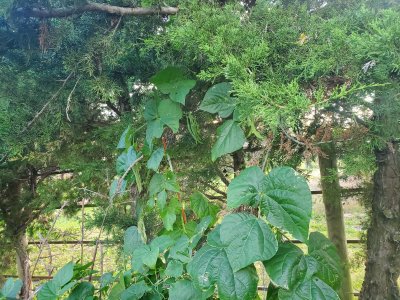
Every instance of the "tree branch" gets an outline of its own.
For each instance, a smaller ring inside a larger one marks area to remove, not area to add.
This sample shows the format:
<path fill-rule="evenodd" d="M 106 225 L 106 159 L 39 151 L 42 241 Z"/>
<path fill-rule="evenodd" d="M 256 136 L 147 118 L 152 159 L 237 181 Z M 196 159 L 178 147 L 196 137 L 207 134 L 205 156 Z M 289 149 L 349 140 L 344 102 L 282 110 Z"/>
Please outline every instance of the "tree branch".
<path fill-rule="evenodd" d="M 87 3 L 79 6 L 75 6 L 58 8 L 48 8 L 50 9 L 33 7 L 29 8 L 17 8 L 15 12 L 20 16 L 30 17 L 47 18 L 61 18 L 68 17 L 74 15 L 80 15 L 86 12 L 102 12 L 110 14 L 119 15 L 136 15 L 140 16 L 145 15 L 154 15 L 158 14 L 165 15 L 172 15 L 176 14 L 180 10 L 176 7 L 161 7 L 157 8 L 153 7 L 146 8 L 138 7 L 125 7 L 115 6 L 101 3 L 85 2 Z"/>

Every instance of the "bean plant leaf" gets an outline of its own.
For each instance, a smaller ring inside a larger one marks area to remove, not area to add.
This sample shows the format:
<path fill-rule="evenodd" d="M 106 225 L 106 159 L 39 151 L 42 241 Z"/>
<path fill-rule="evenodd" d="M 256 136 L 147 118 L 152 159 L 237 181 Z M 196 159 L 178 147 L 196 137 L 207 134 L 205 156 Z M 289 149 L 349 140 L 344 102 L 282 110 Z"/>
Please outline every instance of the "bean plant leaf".
<path fill-rule="evenodd" d="M 160 138 L 163 132 L 164 126 L 165 125 L 171 128 L 175 133 L 179 128 L 179 121 L 182 117 L 182 110 L 179 104 L 168 99 L 163 101 L 155 100 L 147 101 L 144 113 L 145 120 L 147 121 L 146 138 L 147 143 L 151 146 L 153 138 Z"/>
<path fill-rule="evenodd" d="M 154 83 L 160 91 L 164 94 L 169 94 L 171 100 L 178 103 L 185 104 L 185 99 L 190 90 L 194 87 L 196 83 L 194 80 L 190 80 L 186 78 L 181 69 L 174 67 L 169 67 L 157 73 L 157 74 L 150 79 L 150 82 Z"/>
<path fill-rule="evenodd" d="M 161 211 L 162 210 L 163 210 L 166 204 L 167 198 L 167 192 L 164 190 L 159 193 L 158 193 L 157 197 L 156 201 L 157 199 L 157 205 Z"/>
<path fill-rule="evenodd" d="M 137 159 L 138 155 L 132 146 L 131 146 L 126 150 L 128 151 L 124 152 L 118 157 L 116 165 L 116 170 L 118 175 L 123 175 L 131 166 Z"/>
<path fill-rule="evenodd" d="M 207 91 L 199 108 L 204 111 L 211 113 L 218 113 L 222 118 L 226 118 L 230 116 L 234 110 L 236 104 L 235 102 L 235 98 L 231 97 L 230 94 L 232 87 L 230 83 L 225 82 L 217 84 L 212 87 Z"/>
<path fill-rule="evenodd" d="M 94 293 L 95 289 L 92 283 L 88 282 L 81 282 L 73 289 L 67 300 L 92 300 L 93 298 Z"/>
<path fill-rule="evenodd" d="M 171 231 L 176 220 L 176 213 L 179 211 L 180 205 L 179 201 L 175 198 L 173 198 L 168 204 L 166 208 L 161 212 L 161 216 L 164 226 L 167 231 Z"/>
<path fill-rule="evenodd" d="M 313 257 L 304 255 L 303 251 L 292 243 L 287 242 L 279 245 L 278 251 L 274 257 L 267 261 L 263 262 L 267 272 L 271 279 L 274 285 L 287 289 L 291 289 L 300 283 L 309 280 L 317 273 L 318 267 L 318 262 Z"/>
<path fill-rule="evenodd" d="M 179 192 L 179 186 L 177 182 L 176 177 L 173 173 L 169 172 L 165 174 L 155 173 L 150 181 L 149 186 L 149 194 L 151 198 L 153 196 L 164 190 L 167 190 L 173 192 Z"/>
<path fill-rule="evenodd" d="M 124 253 L 128 255 L 132 255 L 135 249 L 136 249 L 140 247 L 145 244 L 139 231 L 137 227 L 136 226 L 132 226 L 127 229 L 126 230 L 124 234 L 124 244 L 123 249 L 124 247 Z"/>
<path fill-rule="evenodd" d="M 218 226 L 208 235 L 207 244 L 197 251 L 191 262 L 188 265 L 187 269 L 193 280 L 195 286 L 200 289 L 209 289 L 215 284 L 217 284 L 218 290 L 219 299 L 254 299 L 257 291 L 257 286 L 258 278 L 254 266 L 252 265 L 238 271 L 234 272 L 226 250 L 227 246 L 220 238 L 221 232 L 221 226 Z M 243 238 L 239 236 L 238 239 Z"/>
<path fill-rule="evenodd" d="M 309 239 L 308 253 L 319 262 L 319 266 L 318 271 L 316 275 L 326 283 L 336 290 L 340 289 L 342 275 L 341 260 L 337 252 L 335 245 L 327 238 L 322 234 L 318 232 L 311 232 Z"/>
<path fill-rule="evenodd" d="M 15 280 L 11 278 L 8 278 L 4 284 L 0 292 L 0 296 L 2 296 L 6 298 L 7 299 L 16 299 L 18 294 L 19 294 L 23 284 L 22 280 L 18 279 Z"/>
<path fill-rule="evenodd" d="M 159 148 L 153 152 L 150 158 L 147 163 L 147 168 L 152 170 L 157 171 L 162 160 L 164 156 L 164 149 L 165 148 L 161 147 Z"/>
<path fill-rule="evenodd" d="M 211 216 L 212 220 L 215 220 L 217 212 L 218 212 L 218 206 L 209 202 L 211 201 L 203 194 L 199 192 L 194 192 L 190 197 L 190 206 L 194 213 L 195 213 L 196 217 L 200 219 L 207 216 Z"/>
<path fill-rule="evenodd" d="M 162 100 L 158 106 L 158 111 L 160 118 L 161 122 L 165 125 L 171 128 L 174 133 L 178 132 L 179 126 L 179 121 L 182 117 L 182 111 L 180 105 L 170 100 Z"/>
<path fill-rule="evenodd" d="M 171 287 L 169 291 L 169 299 L 172 300 L 204 300 L 211 296 L 212 294 L 205 292 L 202 291 L 196 288 L 191 281 L 187 280 L 182 280 L 175 282 Z"/>
<path fill-rule="evenodd" d="M 60 288 L 67 284 L 72 278 L 73 276 L 74 263 L 73 262 L 69 262 L 60 269 L 53 278 L 52 281 L 54 282 L 55 286 Z"/>
<path fill-rule="evenodd" d="M 182 275 L 183 271 L 183 266 L 182 262 L 175 260 L 173 260 L 169 262 L 165 271 L 165 275 L 172 277 L 178 277 Z"/>
<path fill-rule="evenodd" d="M 132 127 L 129 125 L 124 131 L 121 136 L 117 146 L 117 149 L 126 149 L 130 147 L 130 142 L 132 139 Z"/>
<path fill-rule="evenodd" d="M 75 285 L 75 282 L 70 282 L 73 277 L 73 271 L 75 263 L 69 262 L 59 270 L 53 278 L 53 279 L 45 283 L 41 288 L 38 294 L 38 300 L 51 300 L 56 299 L 69 289 Z"/>
<path fill-rule="evenodd" d="M 133 300 L 142 299 L 145 293 L 150 291 L 151 289 L 150 287 L 146 285 L 146 284 L 143 280 L 133 284 L 121 293 L 121 300 Z"/>
<path fill-rule="evenodd" d="M 112 288 L 108 296 L 108 300 L 120 300 L 122 292 L 125 290 L 125 285 L 124 274 L 121 272 L 119 275 L 119 279 L 115 285 Z"/>
<path fill-rule="evenodd" d="M 251 300 L 255 299 L 257 292 L 257 288 L 258 278 L 256 270 L 254 265 L 249 266 L 236 272 L 232 273 L 228 265 L 221 265 L 221 269 L 217 284 L 218 288 L 218 295 L 221 300 Z"/>
<path fill-rule="evenodd" d="M 221 224 L 220 233 L 220 237 L 223 244 L 227 245 L 226 249 L 226 253 L 233 271 L 235 272 L 257 261 L 262 261 L 267 260 L 274 256 L 278 249 L 278 244 L 276 239 L 269 226 L 264 221 L 257 218 L 252 215 L 243 213 L 229 215 L 224 218 Z"/>
<path fill-rule="evenodd" d="M 172 246 L 175 242 L 172 238 L 166 235 L 160 235 L 162 236 L 158 236 L 151 241 L 150 246 L 154 248 L 159 248 L 160 252 L 163 252 Z"/>
<path fill-rule="evenodd" d="M 278 295 L 280 300 L 338 300 L 340 299 L 336 292 L 328 285 L 321 280 L 314 276 L 313 278 L 303 282 L 291 290 L 279 289 Z"/>
<path fill-rule="evenodd" d="M 151 269 L 154 269 L 155 266 L 158 258 L 159 252 L 159 248 L 157 247 L 152 247 L 147 245 L 143 245 L 138 248 L 137 248 L 133 251 L 132 260 L 132 264 L 134 271 L 138 271 L 145 265 Z"/>
<path fill-rule="evenodd" d="M 109 199 L 112 200 L 115 196 L 120 194 L 124 192 L 126 189 L 127 181 L 124 179 L 121 181 L 119 177 L 116 177 L 111 184 L 109 192 Z"/>
<path fill-rule="evenodd" d="M 190 241 L 188 237 L 186 235 L 182 235 L 176 242 L 174 245 L 170 250 L 169 256 L 170 258 L 178 260 L 184 263 L 188 263 L 191 259 L 192 254 L 191 250 L 189 246 Z"/>
<path fill-rule="evenodd" d="M 272 170 L 265 178 L 262 189 L 263 193 L 260 197 L 260 207 L 262 212 L 270 223 L 275 226 L 290 233 L 293 237 L 305 242 L 307 241 L 309 228 L 309 224 L 311 216 L 311 208 L 312 204 L 311 197 L 311 193 L 306 180 L 289 167 L 280 167 Z"/>
<path fill-rule="evenodd" d="M 233 209 L 238 207 L 242 205 L 253 205 L 258 204 L 259 200 L 259 196 L 262 190 L 262 184 L 265 178 L 265 175 L 259 167 L 254 166 L 245 169 L 236 177 L 232 180 L 228 187 L 227 194 L 227 202 L 228 208 Z"/>
<path fill-rule="evenodd" d="M 239 123 L 232 120 L 226 120 L 217 130 L 217 139 L 211 150 L 212 160 L 213 161 L 225 154 L 231 153 L 237 150 L 241 149 L 246 141 L 245 135 L 243 131 L 239 125 Z"/>

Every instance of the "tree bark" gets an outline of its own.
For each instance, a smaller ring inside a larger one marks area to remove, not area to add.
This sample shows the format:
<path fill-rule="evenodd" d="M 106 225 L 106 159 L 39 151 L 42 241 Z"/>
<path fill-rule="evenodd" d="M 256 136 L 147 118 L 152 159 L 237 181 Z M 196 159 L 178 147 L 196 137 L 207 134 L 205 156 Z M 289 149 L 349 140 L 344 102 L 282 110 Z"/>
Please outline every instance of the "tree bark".
<path fill-rule="evenodd" d="M 243 150 L 237 150 L 239 151 L 235 151 L 232 155 L 233 161 L 233 165 L 234 177 L 238 176 L 241 171 L 245 169 L 246 166 L 245 161 L 244 154 Z"/>
<path fill-rule="evenodd" d="M 321 178 L 321 183 L 322 195 L 324 204 L 329 238 L 336 247 L 342 262 L 343 277 L 340 292 L 341 300 L 353 299 L 353 294 L 349 264 L 344 220 L 342 203 L 341 200 L 341 190 L 339 182 L 337 162 L 337 158 L 334 143 L 330 143 L 321 148 L 325 155 L 319 154 L 318 159 Z"/>
<path fill-rule="evenodd" d="M 20 295 L 21 299 L 33 299 L 32 284 L 32 279 L 30 271 L 30 261 L 29 256 L 27 251 L 28 243 L 25 232 L 25 230 L 18 233 L 15 237 L 14 242 L 14 246 L 16 251 L 17 257 L 17 263 L 18 277 L 22 280 L 23 284 L 22 290 Z"/>
<path fill-rule="evenodd" d="M 369 300 L 389 300 L 400 299 L 399 287 L 397 283 L 400 273 L 400 151 L 398 142 L 389 142 L 387 147 L 381 150 L 375 150 L 377 166 L 378 167 L 373 179 L 374 183 L 374 189 L 372 203 L 372 210 L 371 223 L 367 235 L 367 253 L 366 272 L 360 296 L 360 299 Z"/>

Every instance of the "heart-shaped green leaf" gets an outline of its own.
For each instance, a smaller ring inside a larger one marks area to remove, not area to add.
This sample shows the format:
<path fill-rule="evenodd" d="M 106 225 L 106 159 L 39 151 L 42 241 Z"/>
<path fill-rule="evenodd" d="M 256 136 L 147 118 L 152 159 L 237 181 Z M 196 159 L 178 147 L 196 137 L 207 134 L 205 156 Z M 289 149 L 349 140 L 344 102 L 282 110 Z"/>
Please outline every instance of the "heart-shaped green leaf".
<path fill-rule="evenodd" d="M 235 102 L 235 98 L 231 97 L 230 94 L 232 87 L 230 83 L 225 82 L 217 84 L 212 87 L 207 91 L 199 108 L 204 111 L 211 113 L 218 113 L 222 118 L 226 118 L 230 116 L 234 110 L 236 104 Z"/>
<path fill-rule="evenodd" d="M 262 187 L 263 195 L 260 195 L 260 207 L 262 212 L 270 223 L 275 226 L 290 233 L 293 237 L 307 243 L 312 202 L 311 199 L 311 193 L 306 180 L 289 167 L 280 167 L 274 169 L 266 176 Z"/>
<path fill-rule="evenodd" d="M 217 130 L 217 138 L 216 142 L 213 146 L 211 151 L 212 157 L 212 161 L 214 161 L 218 158 L 225 154 L 231 153 L 242 148 L 246 140 L 244 133 L 238 123 L 232 120 L 226 120 Z"/>

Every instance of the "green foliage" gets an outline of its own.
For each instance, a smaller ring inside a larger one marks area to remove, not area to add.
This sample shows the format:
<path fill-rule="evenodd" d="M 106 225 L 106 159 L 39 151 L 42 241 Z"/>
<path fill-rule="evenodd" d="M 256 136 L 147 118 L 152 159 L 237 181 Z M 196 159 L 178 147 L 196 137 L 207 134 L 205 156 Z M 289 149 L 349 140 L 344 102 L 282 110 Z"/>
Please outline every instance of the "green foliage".
<path fill-rule="evenodd" d="M 187 79 L 180 69 L 172 67 L 170 67 L 161 71 L 151 78 L 150 82 L 154 83 L 159 90 L 164 94 L 169 95 L 171 100 L 180 104 L 185 105 L 185 99 L 190 90 L 194 87 L 196 82 L 192 80 Z"/>
<path fill-rule="evenodd" d="M 284 167 L 273 169 L 267 176 L 257 167 L 252 167 L 245 170 L 237 177 L 232 182 L 228 189 L 228 207 L 235 208 L 241 205 L 248 205 L 259 206 L 261 211 L 270 223 L 275 226 L 290 233 L 294 237 L 304 242 L 308 240 L 309 221 L 311 217 L 311 194 L 306 181 L 302 178 L 292 169 L 288 167 Z"/>
<path fill-rule="evenodd" d="M 232 87 L 230 83 L 219 83 L 210 88 L 205 95 L 203 100 L 199 108 L 210 113 L 218 113 L 221 118 L 226 118 L 230 116 L 233 112 L 235 107 L 235 98 L 231 97 L 230 94 Z"/>
<path fill-rule="evenodd" d="M 246 141 L 245 135 L 238 122 L 236 122 L 233 120 L 226 120 L 217 130 L 217 138 L 216 143 L 212 146 L 211 157 L 213 162 L 218 158 L 225 154 L 231 153 L 237 150 L 241 149 Z"/>
<path fill-rule="evenodd" d="M 13 280 L 15 279 L 9 278 L 8 278 L 4 284 L 0 291 L 0 299 L 4 300 L 11 299 L 16 299 L 19 294 L 23 284 L 21 280 L 19 279 Z"/>
<path fill-rule="evenodd" d="M 177 299 L 206 299 L 217 296 L 221 299 L 251 300 L 256 298 L 258 278 L 254 263 L 263 262 L 280 299 L 308 299 L 318 299 L 324 295 L 325 299 L 338 299 L 335 290 L 341 285 L 337 255 L 332 244 L 319 234 L 311 234 L 308 239 L 308 229 L 311 216 L 311 193 L 305 180 L 289 167 L 274 168 L 267 175 L 258 167 L 247 168 L 234 178 L 228 187 L 228 207 L 232 209 L 241 206 L 259 207 L 261 213 L 259 217 L 246 213 L 229 213 L 219 223 L 217 218 L 218 208 L 203 193 L 196 191 L 190 197 L 190 205 L 188 209 L 179 182 L 179 174 L 175 173 L 165 144 L 152 152 L 142 147 L 143 154 L 139 153 L 140 138 L 148 141 L 148 129 L 158 122 L 162 125 L 156 136 L 161 137 L 165 125 L 178 130 L 181 116 L 181 104 L 168 99 L 161 100 L 157 89 L 146 104 L 145 115 L 147 130 L 146 136 L 141 136 L 130 126 L 122 133 L 117 147 L 121 153 L 117 158 L 117 175 L 110 188 L 110 200 L 122 189 L 133 186 L 145 195 L 137 214 L 140 221 L 148 209 L 155 210 L 158 218 L 162 220 L 163 227 L 154 238 L 147 239 L 144 222 L 125 230 L 123 251 L 130 264 L 127 270 L 115 275 L 107 274 L 102 277 L 100 287 L 93 288 L 91 284 L 81 280 L 88 272 L 87 267 L 69 263 L 57 273 L 54 279 L 44 284 L 38 295 L 39 299 L 56 299 L 68 292 L 70 299 L 87 299 L 99 293 L 110 299 L 138 299 L 146 297 Z M 244 133 L 236 119 L 228 119 L 217 131 L 217 141 L 212 150 L 213 159 L 241 148 L 245 140 Z M 181 85 L 168 86 L 174 80 L 175 68 L 170 68 L 153 78 L 154 82 L 164 88 L 161 92 L 171 95 L 174 89 L 180 89 Z M 283 231 L 308 244 L 309 254 L 305 255 L 300 249 L 288 242 L 281 241 Z M 161 160 L 167 155 L 168 164 L 164 167 Z M 150 134 L 152 143 L 155 136 Z"/>

